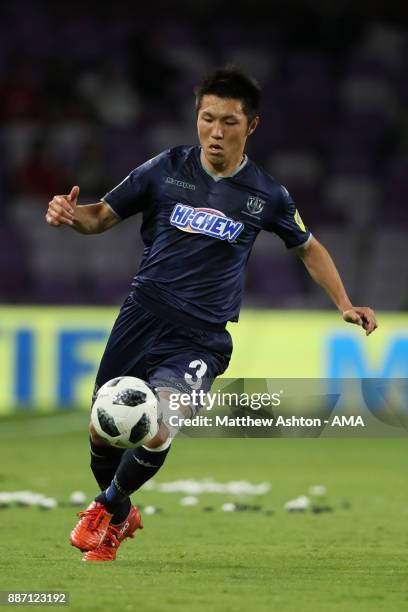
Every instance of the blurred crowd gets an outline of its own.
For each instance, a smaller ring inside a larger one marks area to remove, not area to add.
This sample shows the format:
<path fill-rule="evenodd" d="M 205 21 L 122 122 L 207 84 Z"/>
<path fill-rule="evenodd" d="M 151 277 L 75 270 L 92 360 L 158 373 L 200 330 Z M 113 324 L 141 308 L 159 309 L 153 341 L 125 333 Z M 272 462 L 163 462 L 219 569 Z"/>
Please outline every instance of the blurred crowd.
<path fill-rule="evenodd" d="M 230 15 L 227 3 L 207 1 L 185 10 L 181 2 L 173 13 L 170 3 L 158 2 L 117 12 L 113 3 L 89 5 L 86 13 L 55 2 L 3 5 L 0 23 L 0 298 L 3 303 L 118 303 L 126 293 L 143 247 L 138 232 L 140 220 L 133 218 L 102 236 L 84 237 L 66 229 L 56 230 L 46 226 L 44 216 L 49 199 L 55 194 L 68 192 L 75 183 L 81 187 L 80 203 L 95 202 L 139 164 L 171 146 L 196 143 L 193 86 L 205 72 L 225 63 L 235 63 L 255 76 L 263 87 L 262 121 L 248 148 L 248 154 L 289 189 L 310 229 L 331 251 L 354 301 L 396 311 L 408 307 L 408 113 L 408 36 L 404 20 L 375 18 L 365 20 L 346 4 L 334 14 L 315 2 L 313 11 L 288 12 L 278 1 L 275 19 L 254 8 L 248 15 L 239 1 Z M 327 299 L 308 279 L 296 257 L 289 255 L 276 236 L 260 235 L 248 269 L 246 305 L 309 308 L 329 306 Z"/>

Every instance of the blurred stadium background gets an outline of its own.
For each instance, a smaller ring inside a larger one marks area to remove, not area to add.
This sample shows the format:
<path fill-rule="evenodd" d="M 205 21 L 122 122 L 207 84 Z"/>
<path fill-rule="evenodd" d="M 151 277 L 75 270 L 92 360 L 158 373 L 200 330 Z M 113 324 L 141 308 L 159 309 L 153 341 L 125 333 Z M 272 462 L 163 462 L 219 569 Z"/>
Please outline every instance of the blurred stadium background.
<path fill-rule="evenodd" d="M 3 2 L 0 9 L 0 300 L 1 412 L 20 407 L 87 404 L 95 369 L 118 305 L 125 296 L 142 250 L 137 217 L 100 236 L 85 237 L 66 230 L 49 229 L 43 217 L 52 194 L 68 192 L 73 183 L 81 186 L 81 203 L 95 202 L 136 166 L 169 146 L 196 143 L 192 87 L 205 71 L 225 63 L 236 63 L 257 77 L 263 88 L 262 124 L 249 143 L 249 154 L 290 190 L 307 225 L 332 253 L 354 303 L 371 305 L 381 312 L 381 328 L 367 343 L 359 331 L 345 327 L 335 312 L 315 314 L 332 307 L 322 291 L 311 282 L 300 263 L 273 235 L 260 235 L 248 268 L 245 308 L 282 309 L 262 314 L 264 326 L 254 345 L 258 311 L 244 312 L 240 326 L 231 326 L 236 348 L 229 375 L 323 376 L 346 375 L 408 376 L 408 339 L 406 333 L 408 297 L 407 231 L 408 227 L 408 70 L 407 5 L 403 3 L 308 0 L 243 1 L 199 0 L 190 3 L 158 1 L 147 3 L 120 2 L 57 3 L 43 2 Z"/>
<path fill-rule="evenodd" d="M 83 236 L 47 227 L 44 217 L 49 198 L 79 183 L 82 203 L 96 201 L 133 168 L 169 146 L 196 143 L 192 88 L 205 70 L 233 61 L 254 74 L 265 89 L 261 125 L 249 144 L 249 154 L 291 191 L 308 226 L 332 253 L 354 302 L 371 305 L 379 311 L 380 329 L 367 339 L 355 326 L 346 326 L 297 261 L 273 235 L 261 235 L 249 264 L 245 303 L 239 325 L 230 325 L 235 347 L 228 377 L 408 377 L 408 268 L 407 245 L 408 215 L 408 3 L 386 0 L 209 0 L 136 2 L 4 0 L 0 5 L 0 491 L 29 490 L 53 497 L 59 506 L 46 514 L 34 507 L 0 504 L 0 535 L 7 554 L 0 558 L 1 589 L 70 590 L 72 610 L 104 612 L 110 607 L 128 611 L 141 604 L 146 612 L 271 610 L 313 612 L 386 612 L 406 609 L 407 439 L 199 439 L 179 436 L 158 482 L 194 479 L 266 481 L 273 487 L 262 499 L 204 494 L 196 506 L 180 505 L 181 496 L 144 489 L 133 501 L 144 506 L 145 530 L 121 550 L 117 563 L 83 568 L 76 551 L 66 545 L 75 510 L 68 502 L 71 491 L 79 489 L 91 500 L 96 487 L 88 467 L 87 414 L 96 368 L 119 305 L 126 294 L 142 248 L 136 217 L 101 236 Z M 292 514 L 282 510 L 288 500 L 307 493 L 310 485 L 326 485 L 332 512 Z M 221 512 L 222 503 L 238 501 L 258 507 L 258 512 Z M 145 507 L 150 504 L 164 511 L 150 516 Z"/>

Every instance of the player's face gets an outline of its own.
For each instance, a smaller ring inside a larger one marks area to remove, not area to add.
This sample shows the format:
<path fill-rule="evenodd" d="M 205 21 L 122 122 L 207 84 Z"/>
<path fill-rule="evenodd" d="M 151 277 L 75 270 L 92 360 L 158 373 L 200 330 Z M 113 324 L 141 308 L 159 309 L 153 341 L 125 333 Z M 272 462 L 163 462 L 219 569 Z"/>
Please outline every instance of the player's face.
<path fill-rule="evenodd" d="M 247 137 L 254 131 L 259 121 L 258 116 L 249 123 L 246 115 L 243 110 L 241 101 L 230 98 L 223 98 L 213 95 L 204 95 L 198 112 L 197 123 L 198 134 L 204 157 L 204 162 L 213 170 L 227 174 L 233 172 L 241 163 Z"/>

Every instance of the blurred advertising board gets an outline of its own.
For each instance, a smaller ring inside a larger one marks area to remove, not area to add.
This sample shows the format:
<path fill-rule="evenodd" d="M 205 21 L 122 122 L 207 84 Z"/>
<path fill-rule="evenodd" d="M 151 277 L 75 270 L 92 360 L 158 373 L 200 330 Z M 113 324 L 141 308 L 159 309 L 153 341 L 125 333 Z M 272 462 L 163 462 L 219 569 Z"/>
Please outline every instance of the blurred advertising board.
<path fill-rule="evenodd" d="M 408 378 L 408 315 L 385 313 L 378 314 L 380 328 L 367 338 L 361 329 L 344 323 L 336 312 L 246 310 L 242 312 L 239 324 L 231 324 L 229 328 L 234 344 L 234 351 L 230 366 L 225 375 L 229 377 L 262 378 Z M 117 308 L 100 307 L 1 307 L 0 315 L 0 415 L 25 410 L 49 411 L 54 408 L 69 409 L 74 407 L 89 408 L 95 375 L 108 335 L 117 313 Z"/>

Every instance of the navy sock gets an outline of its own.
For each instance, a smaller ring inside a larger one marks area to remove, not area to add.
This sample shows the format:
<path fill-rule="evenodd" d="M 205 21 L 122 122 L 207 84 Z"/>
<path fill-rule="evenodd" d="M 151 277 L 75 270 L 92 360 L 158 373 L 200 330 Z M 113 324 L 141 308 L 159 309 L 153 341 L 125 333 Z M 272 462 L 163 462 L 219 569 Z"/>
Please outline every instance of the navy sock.
<path fill-rule="evenodd" d="M 91 469 L 98 484 L 101 490 L 105 490 L 110 484 L 119 465 L 125 450 L 111 446 L 103 446 L 94 444 L 90 438 Z"/>
<path fill-rule="evenodd" d="M 117 524 L 121 523 L 125 520 L 129 513 L 131 506 L 131 501 L 129 496 L 125 496 L 121 499 L 117 499 L 113 501 L 107 497 L 105 490 L 94 499 L 103 504 L 106 508 L 110 514 L 113 514 L 111 521 L 112 524 Z"/>
<path fill-rule="evenodd" d="M 118 468 L 109 487 L 100 495 L 95 499 L 105 505 L 109 512 L 114 515 L 111 521 L 114 524 L 122 522 L 126 517 L 130 509 L 130 495 L 156 474 L 163 464 L 170 449 L 170 447 L 162 451 L 152 451 L 143 447 L 139 447 L 135 449 L 129 449 L 124 452 L 122 459 Z"/>

